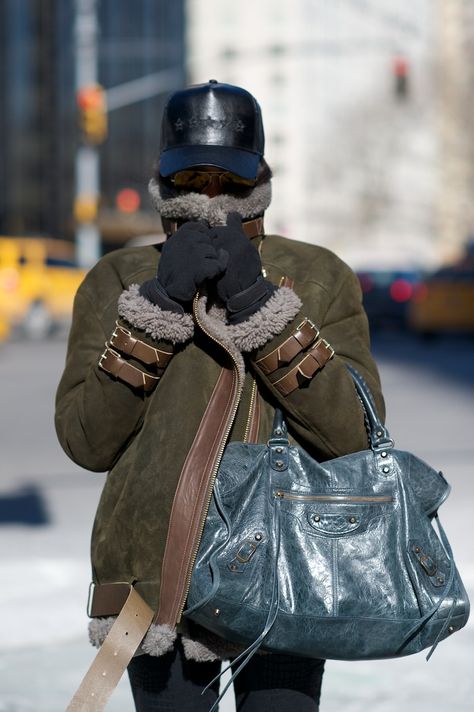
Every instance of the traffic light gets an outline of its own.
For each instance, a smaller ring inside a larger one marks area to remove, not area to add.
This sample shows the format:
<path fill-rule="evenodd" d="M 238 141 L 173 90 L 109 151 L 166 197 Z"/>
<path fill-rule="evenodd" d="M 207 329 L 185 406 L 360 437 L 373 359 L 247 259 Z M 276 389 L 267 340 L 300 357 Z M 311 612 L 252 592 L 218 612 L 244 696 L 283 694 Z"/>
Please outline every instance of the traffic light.
<path fill-rule="evenodd" d="M 97 145 L 103 142 L 107 135 L 107 111 L 105 91 L 100 85 L 89 85 L 81 88 L 77 94 L 77 103 L 79 110 L 79 120 L 83 138 L 86 143 Z"/>
<path fill-rule="evenodd" d="M 410 88 L 409 83 L 410 67 L 406 58 L 402 56 L 397 56 L 393 61 L 392 70 L 394 82 L 394 92 L 396 100 L 403 101 L 409 97 L 409 92 Z"/>

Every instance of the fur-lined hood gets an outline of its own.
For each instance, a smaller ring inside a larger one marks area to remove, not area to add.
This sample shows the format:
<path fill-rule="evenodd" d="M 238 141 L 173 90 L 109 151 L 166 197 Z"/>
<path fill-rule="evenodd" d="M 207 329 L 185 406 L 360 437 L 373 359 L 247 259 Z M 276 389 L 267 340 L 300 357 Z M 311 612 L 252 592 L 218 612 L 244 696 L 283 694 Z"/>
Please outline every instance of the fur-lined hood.
<path fill-rule="evenodd" d="M 211 198 L 204 194 L 175 189 L 162 182 L 152 178 L 149 183 L 149 191 L 153 205 L 162 217 L 174 220 L 195 220 L 204 219 L 212 226 L 226 224 L 227 215 L 231 212 L 238 212 L 245 220 L 261 216 L 271 203 L 271 181 L 258 185 L 243 196 L 221 194 Z"/>

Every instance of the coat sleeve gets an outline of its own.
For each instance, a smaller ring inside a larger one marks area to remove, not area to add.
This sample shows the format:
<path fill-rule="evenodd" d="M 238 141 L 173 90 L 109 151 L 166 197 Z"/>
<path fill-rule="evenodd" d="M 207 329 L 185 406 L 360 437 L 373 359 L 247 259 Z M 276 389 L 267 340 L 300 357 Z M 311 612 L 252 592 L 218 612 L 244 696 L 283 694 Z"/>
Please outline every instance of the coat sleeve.
<path fill-rule="evenodd" d="M 262 347 L 250 352 L 250 365 L 255 374 L 263 394 L 283 410 L 290 430 L 302 444 L 311 449 L 320 457 L 329 458 L 365 449 L 368 443 L 364 420 L 364 412 L 346 364 L 354 366 L 365 379 L 373 395 L 379 415 L 383 421 L 385 412 L 378 371 L 370 352 L 368 321 L 362 305 L 361 291 L 356 275 L 346 266 L 341 279 L 331 294 L 317 286 L 306 286 L 300 309 L 295 317 L 275 336 Z M 259 359 L 279 347 L 307 316 L 319 327 L 319 336 L 327 341 L 334 350 L 334 356 L 306 383 L 285 396 L 276 388 L 275 383 L 293 369 L 305 356 L 307 349 L 296 355 L 291 362 L 269 374 L 264 373 L 258 363 Z"/>
<path fill-rule="evenodd" d="M 159 390 L 160 382 L 154 391 L 144 392 L 111 375 L 99 367 L 99 360 L 118 320 L 134 337 L 151 346 L 172 354 L 176 345 L 192 336 L 192 320 L 190 316 L 181 317 L 170 312 L 166 313 L 138 295 L 138 285 L 125 283 L 113 262 L 107 257 L 101 260 L 87 276 L 76 295 L 64 371 L 57 390 L 55 424 L 60 444 L 71 459 L 86 469 L 99 472 L 109 470 L 127 445 L 140 429 L 149 399 Z M 131 358 L 123 356 L 139 370 L 150 373 L 149 367 Z M 131 276 L 142 282 L 144 276 L 139 272 Z"/>
<path fill-rule="evenodd" d="M 144 394 L 130 388 L 125 384 L 113 379 L 98 367 L 98 362 L 108 335 L 94 310 L 94 306 L 83 292 L 79 291 L 75 299 L 72 325 L 69 338 L 65 368 L 57 391 L 55 425 L 60 444 L 71 459 L 84 468 L 98 472 L 110 469 L 122 447 L 140 426 L 146 401 Z"/>

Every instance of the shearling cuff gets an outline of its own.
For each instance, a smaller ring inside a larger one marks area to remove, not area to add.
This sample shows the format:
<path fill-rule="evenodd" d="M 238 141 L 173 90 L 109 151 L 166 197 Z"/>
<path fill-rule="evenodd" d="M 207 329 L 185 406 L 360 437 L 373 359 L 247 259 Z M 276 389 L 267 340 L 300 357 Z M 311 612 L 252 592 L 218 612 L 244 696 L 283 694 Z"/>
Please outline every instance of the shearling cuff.
<path fill-rule="evenodd" d="M 141 654 L 145 653 L 154 656 L 160 656 L 172 650 L 177 636 L 176 630 L 167 625 L 152 624 L 148 630 L 136 654 Z M 101 647 L 117 618 L 113 616 L 102 618 L 93 618 L 89 623 L 88 631 L 90 643 L 97 648 Z"/>
<path fill-rule="evenodd" d="M 189 313 L 179 314 L 161 308 L 139 294 L 139 284 L 132 284 L 129 288 L 123 291 L 118 300 L 118 311 L 120 316 L 128 322 L 131 326 L 144 331 L 156 340 L 166 340 L 175 344 L 184 342 L 192 338 L 194 330 L 193 318 Z"/>
<path fill-rule="evenodd" d="M 275 336 L 281 333 L 289 322 L 293 320 L 302 307 L 302 302 L 292 289 L 288 287 L 280 287 L 273 295 L 260 309 L 246 320 L 236 324 L 230 324 L 225 328 L 230 338 L 240 351 L 248 352 L 261 347 Z"/>
<path fill-rule="evenodd" d="M 236 657 L 243 652 L 246 646 L 233 643 L 218 636 L 199 625 L 183 617 L 179 625 L 179 631 L 186 659 L 198 662 L 206 662 L 218 660 L 228 660 Z"/>
<path fill-rule="evenodd" d="M 240 654 L 244 647 L 228 642 L 199 626 L 190 627 L 184 619 L 180 625 L 180 634 L 186 659 L 201 662 L 207 662 L 217 660 L 227 660 Z M 146 634 L 135 655 L 147 654 L 156 657 L 163 655 L 173 649 L 177 636 L 177 631 L 168 625 L 152 624 Z M 113 616 L 101 618 L 94 618 L 90 620 L 88 628 L 90 643 L 97 648 L 101 647 L 117 618 Z"/>

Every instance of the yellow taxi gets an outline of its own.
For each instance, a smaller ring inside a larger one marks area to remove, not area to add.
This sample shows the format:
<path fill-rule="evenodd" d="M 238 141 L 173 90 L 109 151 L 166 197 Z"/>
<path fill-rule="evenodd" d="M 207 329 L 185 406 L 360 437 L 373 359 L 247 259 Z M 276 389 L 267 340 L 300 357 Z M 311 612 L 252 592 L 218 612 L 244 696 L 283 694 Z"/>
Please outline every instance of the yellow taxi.
<path fill-rule="evenodd" d="M 416 331 L 427 336 L 445 332 L 474 333 L 474 251 L 468 250 L 465 256 L 456 264 L 442 268 L 426 278 L 417 286 L 410 304 L 408 320 L 410 327 Z"/>
<path fill-rule="evenodd" d="M 40 338 L 45 336 L 56 326 L 68 321 L 71 314 L 74 297 L 78 287 L 87 272 L 77 268 L 74 263 L 72 244 L 65 241 L 37 238 L 0 237 L 0 323 L 8 324 L 7 329 L 19 327 L 23 333 L 32 338 Z"/>
<path fill-rule="evenodd" d="M 10 325 L 5 319 L 0 316 L 0 343 L 8 338 L 10 334 L 11 328 L 10 330 Z"/>

